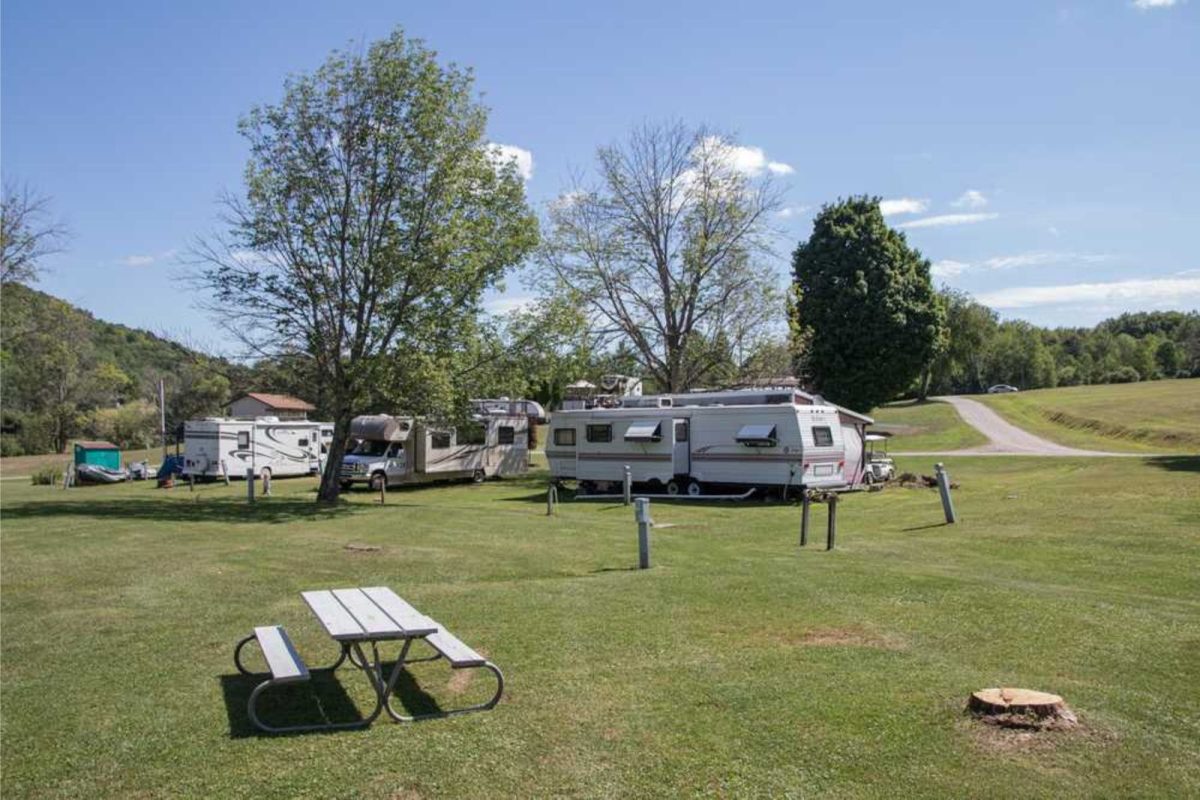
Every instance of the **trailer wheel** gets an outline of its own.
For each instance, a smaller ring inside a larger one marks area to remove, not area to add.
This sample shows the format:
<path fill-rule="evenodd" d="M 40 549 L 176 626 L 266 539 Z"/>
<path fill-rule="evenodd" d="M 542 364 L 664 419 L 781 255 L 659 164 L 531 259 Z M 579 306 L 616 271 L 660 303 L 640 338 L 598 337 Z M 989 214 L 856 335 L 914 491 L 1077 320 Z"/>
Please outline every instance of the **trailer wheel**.
<path fill-rule="evenodd" d="M 676 496 L 680 494 L 680 488 L 679 483 L 673 479 L 666 483 L 666 493 L 672 496 Z"/>
<path fill-rule="evenodd" d="M 872 471 L 870 470 L 865 470 L 863 477 L 863 481 L 866 485 L 870 485 L 874 483 L 876 479 Z"/>
<path fill-rule="evenodd" d="M 380 470 L 372 474 L 370 485 L 372 491 L 379 492 L 385 487 L 387 481 L 386 474 Z"/>
<path fill-rule="evenodd" d="M 688 482 L 686 489 L 686 494 L 691 497 L 700 497 L 703 493 L 703 486 L 698 482 L 693 480 Z"/>
<path fill-rule="evenodd" d="M 486 473 L 482 469 L 478 469 L 473 472 L 472 478 L 472 482 L 478 484 L 483 483 L 486 478 Z"/>

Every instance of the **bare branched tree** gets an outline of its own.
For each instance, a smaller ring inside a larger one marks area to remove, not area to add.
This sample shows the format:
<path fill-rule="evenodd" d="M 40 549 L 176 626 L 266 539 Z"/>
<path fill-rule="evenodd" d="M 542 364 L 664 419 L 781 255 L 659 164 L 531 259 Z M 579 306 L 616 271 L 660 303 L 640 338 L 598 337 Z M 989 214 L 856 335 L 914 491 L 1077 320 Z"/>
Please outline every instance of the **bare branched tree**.
<path fill-rule="evenodd" d="M 783 319 L 782 305 L 771 272 L 759 262 L 769 251 L 769 216 L 778 206 L 778 197 L 768 177 L 755 178 L 739 167 L 737 147 L 729 138 L 675 124 L 641 126 L 623 144 L 599 148 L 597 156 L 599 183 L 593 189 L 577 185 L 550 205 L 551 232 L 539 255 L 549 291 L 575 291 L 585 299 L 598 330 L 613 334 L 631 344 L 647 373 L 663 391 L 679 391 L 693 387 L 721 363 L 766 333 L 772 322 Z"/>
<path fill-rule="evenodd" d="M 245 199 L 230 196 L 225 203 L 230 234 L 198 246 L 200 282 L 214 297 L 212 307 L 233 334 L 259 355 L 305 355 L 334 415 L 335 432 L 318 495 L 322 502 L 336 501 L 344 447 L 352 417 L 364 412 L 372 387 L 395 377 L 396 353 L 426 352 L 453 337 L 460 321 L 477 314 L 481 293 L 524 257 L 536 242 L 536 222 L 525 202 L 523 185 L 513 164 L 500 164 L 485 139 L 486 110 L 473 99 L 471 73 L 438 64 L 434 53 L 398 31 L 360 53 L 334 53 L 316 73 L 289 80 L 280 104 L 254 109 L 240 127 L 251 148 Z"/>
<path fill-rule="evenodd" d="M 27 283 L 34 282 L 42 271 L 41 258 L 64 250 L 69 234 L 67 227 L 50 216 L 50 199 L 38 194 L 27 185 L 6 182 L 0 200 L 0 283 L 18 282 Z"/>

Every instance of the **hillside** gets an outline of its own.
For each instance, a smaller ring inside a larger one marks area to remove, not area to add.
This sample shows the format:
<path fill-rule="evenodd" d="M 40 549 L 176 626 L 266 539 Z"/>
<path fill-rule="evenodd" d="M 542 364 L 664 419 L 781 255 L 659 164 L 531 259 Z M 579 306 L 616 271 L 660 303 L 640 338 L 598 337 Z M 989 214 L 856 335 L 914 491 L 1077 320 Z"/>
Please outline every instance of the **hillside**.
<path fill-rule="evenodd" d="M 3 426 L 0 436 L 0 453 L 7 456 L 61 451 L 69 439 L 84 436 L 112 439 L 124 447 L 145 447 L 157 440 L 157 384 L 160 378 L 166 382 L 168 425 L 195 414 L 216 411 L 227 401 L 238 380 L 239 368 L 225 361 L 212 358 L 150 332 L 96 319 L 92 314 L 55 297 L 20 284 L 4 284 L 0 315 L 0 382 L 2 386 Z"/>
<path fill-rule="evenodd" d="M 982 395 L 976 397 L 1016 425 L 1058 443 L 1079 448 L 1143 452 L 1200 453 L 1200 378 L 1122 384 L 1083 386 L 1036 390 L 1004 395 Z"/>

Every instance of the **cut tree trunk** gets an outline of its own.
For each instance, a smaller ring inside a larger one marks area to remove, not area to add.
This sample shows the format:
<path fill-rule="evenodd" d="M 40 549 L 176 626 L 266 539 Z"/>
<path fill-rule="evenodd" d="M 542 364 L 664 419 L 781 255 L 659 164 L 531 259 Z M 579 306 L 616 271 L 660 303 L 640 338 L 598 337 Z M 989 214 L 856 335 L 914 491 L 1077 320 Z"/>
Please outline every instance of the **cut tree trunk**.
<path fill-rule="evenodd" d="M 1040 691 L 1016 688 L 987 688 L 973 693 L 969 698 L 968 707 L 976 713 L 991 715 L 1031 715 L 1041 718 L 1054 717 L 1074 722 L 1075 717 L 1060 696 Z"/>

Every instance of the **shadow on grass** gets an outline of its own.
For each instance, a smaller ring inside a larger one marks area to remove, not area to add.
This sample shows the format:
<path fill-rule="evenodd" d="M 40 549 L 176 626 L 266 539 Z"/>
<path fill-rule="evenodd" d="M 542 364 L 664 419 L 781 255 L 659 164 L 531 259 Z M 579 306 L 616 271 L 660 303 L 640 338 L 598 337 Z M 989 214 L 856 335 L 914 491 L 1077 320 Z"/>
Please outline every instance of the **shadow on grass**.
<path fill-rule="evenodd" d="M 1189 472 L 1200 472 L 1200 456 L 1160 456 L 1148 458 L 1147 462 L 1154 466 L 1170 471 Z"/>
<path fill-rule="evenodd" d="M 245 500 L 228 498 L 212 499 L 136 499 L 124 498 L 37 502 L 6 505 L 4 512 L 7 519 L 45 519 L 66 516 L 107 517 L 150 521 L 175 522 L 286 523 L 303 520 L 323 520 L 339 518 L 367 510 L 373 506 L 357 503 L 342 503 L 332 507 L 317 505 L 313 499 L 293 499 L 272 498 L 249 505 Z M 398 507 L 401 503 L 388 503 Z"/>
<path fill-rule="evenodd" d="M 359 669 L 346 666 L 334 673 L 313 670 L 311 681 L 272 687 L 260 695 L 255 709 L 259 718 L 270 725 L 280 727 L 299 725 L 352 723 L 363 720 L 363 710 L 369 713 L 374 707 L 373 695 L 365 702 L 366 708 L 361 710 L 344 689 L 341 680 L 367 682 L 366 676 Z M 230 738 L 264 737 L 289 735 L 353 733 L 354 728 L 273 733 L 263 731 L 254 726 L 249 717 L 247 703 L 254 688 L 269 676 L 247 675 L 234 673 L 218 676 L 227 712 Z M 416 716 L 442 713 L 442 709 L 435 698 L 423 689 L 406 668 L 400 674 L 393 696 L 393 707 L 397 700 L 409 716 Z M 372 724 L 393 722 L 384 710 Z M 386 678 L 395 663 L 384 662 L 383 669 Z"/>

